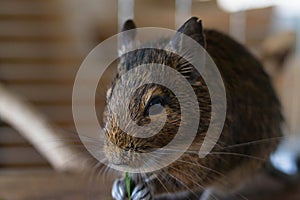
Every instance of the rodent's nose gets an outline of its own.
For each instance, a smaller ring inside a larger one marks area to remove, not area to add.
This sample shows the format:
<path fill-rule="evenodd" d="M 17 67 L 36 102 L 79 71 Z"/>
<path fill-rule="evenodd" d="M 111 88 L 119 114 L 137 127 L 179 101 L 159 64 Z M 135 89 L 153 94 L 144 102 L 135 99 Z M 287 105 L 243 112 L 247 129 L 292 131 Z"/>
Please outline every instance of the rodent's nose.
<path fill-rule="evenodd" d="M 107 158 L 109 163 L 115 165 L 126 165 L 128 164 L 125 158 L 126 158 L 125 152 L 116 151 L 115 149 L 109 149 L 111 150 L 106 153 L 106 158 Z"/>
<path fill-rule="evenodd" d="M 126 164 L 125 160 L 116 155 L 112 155 L 109 160 L 110 163 L 116 165 L 126 165 Z"/>
<path fill-rule="evenodd" d="M 124 165 L 126 164 L 121 161 L 116 159 L 114 160 L 112 160 L 111 164 L 118 165 Z"/>

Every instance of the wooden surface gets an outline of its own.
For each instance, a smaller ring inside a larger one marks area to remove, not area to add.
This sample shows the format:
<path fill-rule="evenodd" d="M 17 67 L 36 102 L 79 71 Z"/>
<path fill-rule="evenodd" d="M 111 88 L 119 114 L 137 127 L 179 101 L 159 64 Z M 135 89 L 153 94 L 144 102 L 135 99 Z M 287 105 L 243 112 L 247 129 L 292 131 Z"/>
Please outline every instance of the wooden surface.
<path fill-rule="evenodd" d="M 30 0 L 0 0 L 0 80 L 8 90 L 14 92 L 27 100 L 38 110 L 49 118 L 51 123 L 58 125 L 62 124 L 61 129 L 69 130 L 68 127 L 73 127 L 73 121 L 71 115 L 71 105 L 72 83 L 81 60 L 77 50 L 76 49 L 72 35 L 67 28 L 64 20 L 65 16 L 60 10 L 60 5 L 59 1 L 46 0 L 42 1 Z M 8 124 L 0 124 L 0 168 L 26 168 L 30 167 L 34 169 L 49 167 L 48 163 L 30 143 L 24 139 L 21 134 Z M 62 138 L 67 137 L 62 134 Z"/>
<path fill-rule="evenodd" d="M 108 176 L 106 179 L 103 177 L 99 177 L 95 180 L 91 182 L 90 180 L 91 174 L 87 174 L 81 175 L 77 174 L 65 174 L 54 172 L 50 170 L 46 170 L 42 171 L 0 171 L 0 199 L 3 200 L 83 200 L 87 199 L 92 200 L 107 200 L 111 199 L 110 194 L 113 178 Z M 298 180 L 286 179 L 273 177 L 268 174 L 258 174 L 251 183 L 246 186 L 246 188 L 237 195 L 226 200 L 288 200 L 300 200 L 300 181 Z M 94 173 L 93 177 L 98 177 Z"/>
<path fill-rule="evenodd" d="M 101 178 L 91 183 L 90 182 L 90 178 L 88 174 L 84 175 L 61 174 L 51 171 L 45 170 L 47 171 L 28 171 L 18 172 L 14 171 L 6 172 L 0 172 L 0 199 L 3 200 L 82 200 L 86 199 L 95 200 L 110 200 L 110 188 L 112 184 L 111 181 L 105 180 Z"/>

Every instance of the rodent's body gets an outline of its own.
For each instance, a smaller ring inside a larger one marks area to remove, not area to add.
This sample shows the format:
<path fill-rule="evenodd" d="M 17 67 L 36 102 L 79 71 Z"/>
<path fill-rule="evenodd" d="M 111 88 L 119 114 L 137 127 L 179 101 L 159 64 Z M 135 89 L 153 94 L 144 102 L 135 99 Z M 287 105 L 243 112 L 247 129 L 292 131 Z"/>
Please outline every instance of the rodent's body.
<path fill-rule="evenodd" d="M 245 180 L 246 178 L 260 168 L 269 157 L 276 147 L 282 135 L 281 131 L 281 127 L 283 120 L 281 113 L 281 106 L 271 85 L 269 76 L 265 72 L 262 65 L 241 45 L 227 36 L 214 30 L 205 30 L 204 32 L 206 39 L 206 49 L 208 53 L 214 61 L 220 72 L 226 89 L 227 107 L 226 119 L 222 133 L 218 143 L 213 150 L 205 159 L 191 159 L 190 163 L 198 162 L 199 166 L 191 165 L 189 169 L 182 163 L 174 163 L 174 168 L 187 172 L 199 172 L 188 177 L 184 175 L 179 177 L 182 180 L 186 179 L 192 185 L 196 182 L 204 186 L 212 184 L 217 180 L 219 186 L 225 189 L 232 188 L 241 181 Z M 200 104 L 200 110 L 205 110 L 206 105 Z M 183 160 L 189 160 L 191 155 L 187 154 Z M 201 115 L 205 115 L 205 111 L 201 111 Z M 199 100 L 204 97 L 198 96 Z M 203 127 L 205 132 L 207 127 Z"/>
<path fill-rule="evenodd" d="M 190 36 L 204 46 L 218 68 L 223 80 L 226 92 L 227 110 L 224 127 L 220 137 L 212 152 L 204 158 L 199 158 L 198 152 L 210 122 L 211 110 L 211 104 L 208 91 L 202 77 L 197 77 L 191 84 L 198 99 L 201 117 L 197 135 L 189 150 L 177 161 L 160 171 L 155 173 L 162 177 L 168 177 L 163 181 L 154 181 L 153 184 L 163 184 L 160 189 L 167 187 L 169 193 L 184 190 L 197 191 L 207 187 L 216 187 L 225 192 L 236 187 L 241 181 L 260 169 L 269 156 L 276 147 L 281 136 L 281 124 L 283 120 L 280 109 L 280 104 L 272 87 L 270 79 L 264 71 L 262 66 L 249 51 L 226 35 L 212 30 L 204 30 L 204 40 L 202 29 L 197 37 L 185 30 L 190 26 L 197 26 L 199 22 L 193 18 L 183 26 L 182 32 Z M 113 164 L 120 162 L 124 164 L 129 161 L 117 156 L 125 153 L 130 150 L 137 150 L 147 152 L 147 148 L 139 150 L 140 147 L 159 148 L 167 144 L 176 132 L 179 125 L 168 121 L 166 127 L 152 139 L 138 139 L 124 134 L 113 121 L 112 113 L 108 111 L 106 115 L 107 143 L 105 149 L 108 160 Z M 171 92 L 161 86 L 149 85 L 137 92 L 137 96 L 132 99 L 131 112 L 136 112 L 135 120 L 141 124 L 146 123 L 147 119 L 140 111 L 146 109 L 148 99 L 142 96 L 151 96 L 162 96 L 166 110 L 170 116 L 180 115 L 178 103 Z M 120 68 L 134 67 L 147 62 L 162 63 L 177 69 L 181 62 L 175 62 L 173 56 L 154 50 L 147 50 L 142 53 L 138 51 L 134 52 L 129 56 L 125 56 Z M 108 94 L 108 104 L 114 104 Z M 116 146 L 124 151 L 116 153 Z M 124 72 L 119 71 L 117 78 Z M 195 27 L 192 31 L 198 31 L 198 27 Z"/>

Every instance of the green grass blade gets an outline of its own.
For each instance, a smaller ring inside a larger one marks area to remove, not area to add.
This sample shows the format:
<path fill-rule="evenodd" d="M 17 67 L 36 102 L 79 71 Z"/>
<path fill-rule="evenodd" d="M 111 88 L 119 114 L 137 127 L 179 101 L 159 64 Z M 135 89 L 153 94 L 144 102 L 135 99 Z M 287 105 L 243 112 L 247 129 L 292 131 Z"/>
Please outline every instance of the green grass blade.
<path fill-rule="evenodd" d="M 130 186 L 131 184 L 131 180 L 129 176 L 129 174 L 127 171 L 125 174 L 125 182 L 128 195 L 128 199 L 131 200 L 131 190 Z"/>

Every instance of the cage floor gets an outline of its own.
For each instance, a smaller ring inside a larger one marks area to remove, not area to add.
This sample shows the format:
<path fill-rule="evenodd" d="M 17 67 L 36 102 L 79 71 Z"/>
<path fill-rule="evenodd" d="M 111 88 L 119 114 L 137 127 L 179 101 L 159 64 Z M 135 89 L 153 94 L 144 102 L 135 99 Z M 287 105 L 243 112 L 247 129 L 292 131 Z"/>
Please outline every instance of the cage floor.
<path fill-rule="evenodd" d="M 48 170 L 44 170 L 42 171 L 4 171 L 0 172 L 0 199 L 3 200 L 83 200 L 87 199 L 92 200 L 111 200 L 110 193 L 112 184 L 112 180 L 104 180 L 104 178 L 96 178 L 92 182 L 89 175 L 67 174 L 63 174 Z M 253 200 L 300 200 L 300 181 L 295 180 L 287 182 L 288 181 L 272 177 L 267 174 L 261 174 L 254 178 L 253 182 L 246 187 L 241 193 L 234 198 L 231 197 L 230 200 L 240 200 L 244 199 Z"/>

